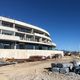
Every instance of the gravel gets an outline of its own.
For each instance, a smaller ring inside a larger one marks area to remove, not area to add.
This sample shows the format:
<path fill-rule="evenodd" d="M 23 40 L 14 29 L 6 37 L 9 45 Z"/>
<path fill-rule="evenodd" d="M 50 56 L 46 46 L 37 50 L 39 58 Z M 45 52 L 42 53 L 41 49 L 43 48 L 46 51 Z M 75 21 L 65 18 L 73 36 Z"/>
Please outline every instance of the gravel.
<path fill-rule="evenodd" d="M 25 63 L 13 65 L 3 66 L 5 67 L 0 67 L 0 76 L 0 80 L 4 80 L 4 79 L 1 79 L 1 75 L 3 78 L 3 75 L 6 79 L 5 80 L 76 80 L 80 80 L 80 75 L 76 74 L 72 72 L 71 72 L 67 74 L 60 74 L 62 73 L 48 71 L 49 69 L 48 68 L 52 66 L 50 66 L 53 61 L 41 61 L 43 62 L 39 62 Z"/>
<path fill-rule="evenodd" d="M 55 73 L 48 72 L 44 72 L 42 73 L 36 74 L 22 75 L 15 76 L 9 79 L 10 80 L 80 80 L 80 75 L 74 73 L 64 74 L 60 74 L 55 72 Z"/>

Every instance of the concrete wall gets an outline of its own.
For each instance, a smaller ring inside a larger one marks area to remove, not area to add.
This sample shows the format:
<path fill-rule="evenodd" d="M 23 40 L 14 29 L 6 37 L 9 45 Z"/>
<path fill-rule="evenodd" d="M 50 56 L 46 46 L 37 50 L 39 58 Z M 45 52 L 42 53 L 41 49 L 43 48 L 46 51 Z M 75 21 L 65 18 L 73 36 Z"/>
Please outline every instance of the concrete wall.
<path fill-rule="evenodd" d="M 0 49 L 0 58 L 8 58 L 21 59 L 27 59 L 31 56 L 47 56 L 45 57 L 49 56 L 53 56 L 55 54 L 61 54 L 63 57 L 64 55 L 63 51 L 59 51 L 47 50 L 25 50 L 11 49 Z"/>

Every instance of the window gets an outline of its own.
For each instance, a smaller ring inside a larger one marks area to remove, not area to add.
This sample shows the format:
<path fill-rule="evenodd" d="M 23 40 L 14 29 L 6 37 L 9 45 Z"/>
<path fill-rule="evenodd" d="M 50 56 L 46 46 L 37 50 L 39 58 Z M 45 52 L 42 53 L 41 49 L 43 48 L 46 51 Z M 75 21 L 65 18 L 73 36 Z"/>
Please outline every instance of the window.
<path fill-rule="evenodd" d="M 24 32 L 31 33 L 31 29 L 30 28 L 26 28 L 23 26 L 19 25 L 15 25 L 15 28 L 19 31 Z"/>
<path fill-rule="evenodd" d="M 15 32 L 4 30 L 2 30 L 2 34 L 9 35 L 13 35 L 14 33 Z"/>
<path fill-rule="evenodd" d="M 8 27 L 13 27 L 13 23 L 9 23 L 9 22 L 2 21 L 2 25 Z"/>

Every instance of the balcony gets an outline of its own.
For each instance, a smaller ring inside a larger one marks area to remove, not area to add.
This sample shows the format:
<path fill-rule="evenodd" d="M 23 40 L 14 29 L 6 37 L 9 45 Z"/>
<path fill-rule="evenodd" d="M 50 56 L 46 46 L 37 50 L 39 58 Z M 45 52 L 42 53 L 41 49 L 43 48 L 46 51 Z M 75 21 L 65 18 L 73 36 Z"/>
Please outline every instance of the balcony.
<path fill-rule="evenodd" d="M 48 37 L 41 34 L 35 33 L 33 34 L 36 36 L 38 36 L 44 38 L 51 40 L 52 39 Z"/>
<path fill-rule="evenodd" d="M 33 41 L 33 38 L 28 38 L 25 40 L 24 38 L 17 36 L 10 35 L 0 34 L 0 39 L 3 40 L 4 40 L 17 41 L 30 43 L 40 44 L 47 45 L 51 45 L 56 46 L 56 44 L 51 42 L 47 43 L 45 43 L 42 41 L 35 41 L 37 40 Z"/>
<path fill-rule="evenodd" d="M 0 34 L 0 39 L 3 40 L 8 40 L 17 41 L 21 39 L 17 36 L 10 35 Z"/>
<path fill-rule="evenodd" d="M 51 44 L 56 47 L 56 44 L 54 43 Z"/>
<path fill-rule="evenodd" d="M 17 29 L 5 26 L 0 26 L 0 29 L 10 31 L 14 31 L 15 33 L 16 30 Z"/>

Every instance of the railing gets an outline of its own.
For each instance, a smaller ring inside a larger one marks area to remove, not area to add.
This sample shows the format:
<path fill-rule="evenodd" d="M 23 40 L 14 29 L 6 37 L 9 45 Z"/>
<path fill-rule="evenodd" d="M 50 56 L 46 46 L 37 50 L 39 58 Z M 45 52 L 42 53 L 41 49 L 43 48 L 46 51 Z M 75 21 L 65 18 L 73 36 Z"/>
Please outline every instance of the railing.
<path fill-rule="evenodd" d="M 38 36 L 44 38 L 51 40 L 52 39 L 44 35 L 36 33 L 33 34 L 36 36 Z"/>
<path fill-rule="evenodd" d="M 18 36 L 8 35 L 0 34 L 0 39 L 2 40 L 6 40 L 19 41 L 20 40 L 24 42 L 24 41 L 27 42 L 28 41 L 32 43 L 36 43 L 43 44 L 52 45 L 56 46 L 57 45 L 51 42 L 46 42 L 46 43 L 42 41 L 39 41 L 35 40 L 35 41 L 31 38 L 27 38 L 26 40 L 23 38 Z"/>
<path fill-rule="evenodd" d="M 0 26 L 0 29 L 4 30 L 13 31 L 17 31 L 15 30 L 17 29 L 6 26 Z"/>
<path fill-rule="evenodd" d="M 19 40 L 20 38 L 18 36 L 8 35 L 0 34 L 0 39 L 7 40 Z"/>

